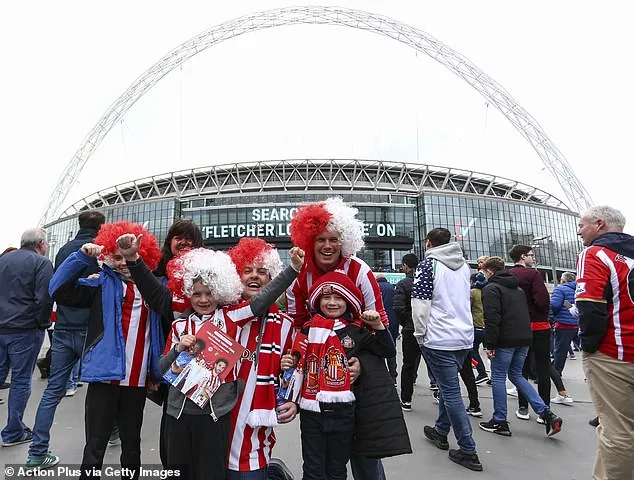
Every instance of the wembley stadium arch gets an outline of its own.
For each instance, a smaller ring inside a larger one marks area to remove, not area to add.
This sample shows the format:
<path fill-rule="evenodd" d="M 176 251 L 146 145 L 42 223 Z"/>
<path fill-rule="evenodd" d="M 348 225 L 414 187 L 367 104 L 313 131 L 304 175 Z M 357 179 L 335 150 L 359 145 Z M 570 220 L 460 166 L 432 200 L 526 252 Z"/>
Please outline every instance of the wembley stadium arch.
<path fill-rule="evenodd" d="M 548 170 L 558 182 L 568 201 L 568 206 L 579 211 L 592 204 L 590 197 L 564 156 L 545 133 L 536 120 L 518 104 L 508 92 L 465 57 L 430 35 L 405 23 L 383 16 L 359 10 L 338 7 L 307 6 L 274 9 L 251 14 L 228 21 L 200 33 L 175 48 L 147 70 L 110 106 L 99 121 L 88 134 L 75 154 L 62 173 L 46 206 L 39 224 L 48 224 L 56 217 L 69 192 L 92 154 L 110 130 L 140 98 L 168 73 L 202 51 L 224 41 L 247 33 L 269 28 L 296 24 L 345 26 L 378 34 L 396 40 L 432 58 L 468 83 L 502 113 L 531 145 Z"/>
<path fill-rule="evenodd" d="M 131 181 L 95 192 L 67 208 L 58 219 L 46 225 L 52 258 L 62 245 L 75 235 L 78 229 L 77 214 L 88 209 L 100 209 L 109 221 L 126 220 L 146 224 L 162 243 L 170 226 L 177 218 L 191 218 L 201 227 L 206 246 L 216 249 L 228 249 L 244 236 L 257 236 L 276 244 L 284 259 L 290 246 L 288 223 L 299 205 L 337 195 L 356 207 L 364 224 L 366 248 L 358 254 L 376 271 L 400 271 L 402 255 L 412 251 L 421 254 L 425 232 L 434 227 L 447 227 L 462 247 L 469 263 L 474 266 L 479 255 L 500 255 L 510 261 L 506 252 L 516 243 L 533 244 L 536 238 L 549 235 L 551 241 L 534 246 L 538 268 L 549 278 L 554 267 L 558 273 L 574 269 L 576 256 L 581 247 L 576 232 L 577 214 L 569 210 L 560 199 L 537 188 L 510 179 L 464 170 L 436 166 L 354 159 L 295 159 L 230 164 L 172 172 Z"/>

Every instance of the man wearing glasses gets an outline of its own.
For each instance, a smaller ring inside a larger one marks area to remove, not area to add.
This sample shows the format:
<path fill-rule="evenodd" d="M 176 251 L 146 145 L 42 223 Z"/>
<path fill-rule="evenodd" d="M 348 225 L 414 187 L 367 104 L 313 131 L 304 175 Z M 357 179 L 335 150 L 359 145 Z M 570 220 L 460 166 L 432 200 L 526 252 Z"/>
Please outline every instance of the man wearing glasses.
<path fill-rule="evenodd" d="M 531 323 L 532 341 L 524 368 L 524 375 L 527 379 L 530 369 L 531 356 L 534 360 L 535 364 L 535 371 L 538 383 L 538 393 L 546 405 L 550 405 L 550 325 L 548 321 L 548 315 L 550 300 L 544 281 L 540 273 L 533 267 L 535 263 L 532 248 L 526 245 L 514 245 L 509 252 L 509 255 L 516 265 L 508 270 L 519 281 L 519 285 L 525 293 L 528 305 Z M 516 417 L 523 420 L 529 420 L 528 400 L 518 392 L 519 400 L 519 408 L 516 412 Z M 541 417 L 537 417 L 537 422 L 542 424 Z"/>

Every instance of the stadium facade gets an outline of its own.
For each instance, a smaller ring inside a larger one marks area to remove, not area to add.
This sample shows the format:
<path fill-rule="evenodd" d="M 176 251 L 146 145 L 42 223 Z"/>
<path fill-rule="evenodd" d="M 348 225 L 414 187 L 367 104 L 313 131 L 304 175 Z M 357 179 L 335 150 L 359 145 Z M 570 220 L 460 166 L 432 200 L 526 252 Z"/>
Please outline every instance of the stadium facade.
<path fill-rule="evenodd" d="M 172 222 L 180 218 L 191 218 L 200 226 L 206 246 L 216 249 L 228 249 L 243 236 L 257 236 L 277 245 L 284 259 L 290 246 L 289 222 L 295 211 L 301 204 L 337 195 L 356 207 L 364 224 L 366 247 L 359 255 L 376 271 L 398 271 L 404 254 L 424 250 L 425 233 L 433 227 L 447 227 L 462 246 L 466 258 L 473 267 L 480 255 L 500 255 L 510 262 L 507 252 L 516 243 L 533 245 L 539 269 L 550 279 L 553 262 L 558 274 L 574 269 L 576 256 L 582 246 L 576 234 L 578 214 L 569 210 L 561 200 L 537 188 L 501 177 L 445 167 L 366 160 L 316 160 L 312 159 L 241 163 L 180 171 L 131 181 L 94 193 L 71 206 L 56 220 L 46 225 L 52 258 L 62 245 L 76 234 L 78 227 L 76 216 L 83 210 L 95 208 L 104 212 L 108 221 L 126 220 L 145 224 L 162 242 Z"/>

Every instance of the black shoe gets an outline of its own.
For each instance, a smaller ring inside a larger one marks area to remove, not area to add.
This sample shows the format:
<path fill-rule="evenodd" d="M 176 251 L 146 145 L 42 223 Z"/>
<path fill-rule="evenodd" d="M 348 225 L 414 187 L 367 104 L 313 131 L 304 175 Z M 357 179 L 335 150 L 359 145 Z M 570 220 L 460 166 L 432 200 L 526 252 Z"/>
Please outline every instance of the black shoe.
<path fill-rule="evenodd" d="M 489 379 L 488 375 L 486 374 L 480 374 L 482 375 L 478 375 L 475 379 L 475 383 L 478 384 L 484 383 L 488 381 Z"/>
<path fill-rule="evenodd" d="M 292 473 L 282 460 L 272 457 L 267 467 L 267 479 L 272 480 L 294 480 L 294 477 Z"/>
<path fill-rule="evenodd" d="M 512 434 L 509 428 L 508 421 L 498 422 L 492 419 L 487 422 L 480 422 L 479 424 L 480 428 L 486 431 L 500 435 L 505 436 L 511 436 Z"/>
<path fill-rule="evenodd" d="M 482 471 L 483 469 L 482 465 L 479 460 L 477 454 L 466 454 L 460 450 L 450 449 L 449 452 L 449 459 L 458 464 L 473 471 Z"/>
<path fill-rule="evenodd" d="M 449 450 L 449 444 L 446 435 L 442 435 L 436 431 L 437 430 L 433 427 L 425 425 L 424 428 L 424 434 L 426 438 L 433 442 L 439 449 L 444 450 Z"/>
<path fill-rule="evenodd" d="M 43 358 L 41 359 L 40 359 L 36 362 L 42 379 L 47 379 L 50 375 L 50 370 L 45 359 Z"/>
<path fill-rule="evenodd" d="M 480 407 L 476 407 L 470 406 L 470 407 L 466 409 L 467 414 L 471 416 L 481 418 L 483 415 Z"/>
<path fill-rule="evenodd" d="M 2 390 L 10 388 L 10 383 L 5 382 L 1 384 L 0 385 L 0 390 Z"/>
<path fill-rule="evenodd" d="M 412 410 L 411 402 L 403 402 L 402 400 L 401 404 L 402 410 L 406 412 L 411 412 Z"/>
<path fill-rule="evenodd" d="M 433 383 L 430 383 L 430 385 L 429 389 L 432 391 L 438 391 L 438 387 L 437 384 Z"/>
<path fill-rule="evenodd" d="M 596 427 L 598 426 L 600 422 L 599 423 L 599 418 L 598 416 L 592 419 L 588 422 L 590 426 Z"/>
<path fill-rule="evenodd" d="M 540 416 L 544 420 L 546 429 L 547 436 L 552 436 L 560 432 L 563 422 L 563 420 L 552 412 L 548 410 Z"/>

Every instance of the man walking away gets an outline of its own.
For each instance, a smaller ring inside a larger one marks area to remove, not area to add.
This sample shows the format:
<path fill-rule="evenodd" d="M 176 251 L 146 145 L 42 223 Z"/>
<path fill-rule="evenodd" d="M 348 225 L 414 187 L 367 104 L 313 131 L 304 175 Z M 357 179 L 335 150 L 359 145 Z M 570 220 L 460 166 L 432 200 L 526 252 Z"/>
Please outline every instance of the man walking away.
<path fill-rule="evenodd" d="M 1 433 L 3 447 L 7 447 L 30 442 L 32 438 L 32 432 L 22 421 L 24 411 L 31 393 L 32 376 L 37 358 L 44 338 L 44 332 L 49 325 L 53 302 L 48 294 L 48 286 L 53 273 L 53 267 L 49 259 L 45 257 L 48 247 L 45 230 L 39 228 L 24 231 L 21 240 L 21 248 L 0 257 L 0 372 L 8 361 L 11 374 L 11 384 L 8 401 L 8 421 Z"/>
<path fill-rule="evenodd" d="M 403 362 L 401 372 L 401 405 L 403 410 L 407 412 L 411 411 L 411 404 L 413 392 L 413 386 L 421 357 L 421 353 L 419 345 L 414 336 L 414 327 L 412 319 L 411 300 L 411 295 L 414 279 L 414 272 L 419 262 L 418 257 L 414 254 L 410 253 L 403 256 L 402 263 L 402 269 L 406 276 L 396 284 L 393 304 L 394 312 L 401 327 Z"/>
<path fill-rule="evenodd" d="M 544 403 L 548 406 L 550 402 L 550 324 L 548 320 L 548 313 L 550 305 L 549 295 L 541 275 L 534 267 L 534 253 L 531 247 L 526 245 L 516 245 L 508 252 L 515 265 L 507 271 L 517 279 L 520 287 L 524 291 L 528 305 L 529 313 L 531 322 L 532 340 L 524 367 L 524 375 L 526 379 L 530 370 L 530 359 L 532 354 L 535 361 L 535 367 L 538 385 L 538 392 Z M 519 391 L 519 409 L 515 412 L 518 419 L 529 420 L 528 401 Z M 538 416 L 537 422 L 542 424 L 542 419 Z"/>
<path fill-rule="evenodd" d="M 458 374 L 473 346 L 473 323 L 470 311 L 470 269 L 464 259 L 462 250 L 457 242 L 450 242 L 451 234 L 446 228 L 436 228 L 427 233 L 425 258 L 416 269 L 412 294 L 412 317 L 417 341 L 421 347 L 422 353 L 437 382 L 440 391 L 438 417 L 434 427 L 424 426 L 424 435 L 439 448 L 445 450 L 449 449 L 447 436 L 452 426 L 459 448 L 448 451 L 450 460 L 474 471 L 481 471 L 482 467 L 477 454 L 471 426 L 461 395 Z"/>

